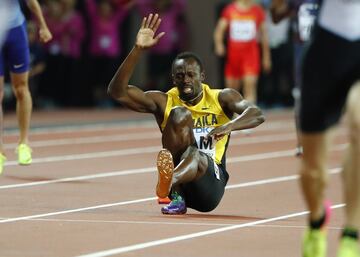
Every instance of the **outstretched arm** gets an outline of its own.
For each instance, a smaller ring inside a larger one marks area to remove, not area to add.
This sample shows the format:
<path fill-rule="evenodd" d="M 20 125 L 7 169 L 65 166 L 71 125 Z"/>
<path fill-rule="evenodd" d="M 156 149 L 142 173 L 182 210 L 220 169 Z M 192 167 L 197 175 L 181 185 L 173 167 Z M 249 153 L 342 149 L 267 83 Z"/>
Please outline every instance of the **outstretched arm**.
<path fill-rule="evenodd" d="M 221 91 L 219 95 L 219 101 L 225 113 L 231 120 L 231 121 L 223 125 L 216 128 L 209 133 L 208 136 L 213 136 L 217 140 L 234 130 L 239 130 L 253 128 L 259 125 L 265 121 L 265 119 L 260 109 L 243 98 L 240 93 L 233 89 L 228 88 Z"/>
<path fill-rule="evenodd" d="M 36 18 L 39 26 L 39 37 L 41 41 L 41 42 L 45 43 L 51 40 L 52 39 L 52 35 L 50 31 L 49 30 L 43 15 L 40 4 L 39 3 L 37 0 L 27 0 L 27 4 L 29 8 Z"/>
<path fill-rule="evenodd" d="M 163 98 L 164 93 L 157 91 L 149 91 L 145 92 L 133 85 L 129 85 L 129 81 L 132 75 L 138 61 L 142 54 L 143 50 L 155 45 L 165 32 L 159 33 L 156 37 L 155 34 L 161 22 L 161 20 L 157 14 L 151 14 L 147 17 L 144 17 L 136 38 L 136 43 L 129 54 L 120 66 L 111 81 L 108 87 L 108 93 L 111 97 L 134 111 L 155 113 L 158 108 L 158 103 L 159 99 Z"/>

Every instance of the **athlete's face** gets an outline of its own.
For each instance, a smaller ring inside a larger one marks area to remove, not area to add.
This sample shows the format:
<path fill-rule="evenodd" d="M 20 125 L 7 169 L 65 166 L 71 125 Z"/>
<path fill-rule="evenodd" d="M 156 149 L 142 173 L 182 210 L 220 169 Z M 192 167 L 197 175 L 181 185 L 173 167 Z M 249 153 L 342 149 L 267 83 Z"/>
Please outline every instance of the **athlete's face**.
<path fill-rule="evenodd" d="M 204 72 L 202 72 L 200 67 L 198 63 L 192 58 L 186 59 L 179 59 L 174 63 L 172 76 L 174 85 L 179 89 L 179 95 L 182 100 L 186 102 L 190 102 L 198 98 L 202 92 L 202 83 L 204 79 Z"/>

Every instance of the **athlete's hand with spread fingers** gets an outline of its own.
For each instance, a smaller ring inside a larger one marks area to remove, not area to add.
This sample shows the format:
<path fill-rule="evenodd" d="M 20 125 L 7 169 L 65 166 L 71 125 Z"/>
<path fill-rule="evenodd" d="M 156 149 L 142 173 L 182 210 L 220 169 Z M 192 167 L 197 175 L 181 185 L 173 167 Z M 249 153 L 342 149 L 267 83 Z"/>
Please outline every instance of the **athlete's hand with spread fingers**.
<path fill-rule="evenodd" d="M 161 21 L 158 14 L 152 15 L 154 14 L 150 14 L 148 17 L 144 17 L 142 21 L 141 27 L 137 34 L 135 46 L 139 48 L 144 49 L 154 46 L 165 33 L 166 32 L 162 32 L 155 36 L 155 34 L 160 25 Z"/>

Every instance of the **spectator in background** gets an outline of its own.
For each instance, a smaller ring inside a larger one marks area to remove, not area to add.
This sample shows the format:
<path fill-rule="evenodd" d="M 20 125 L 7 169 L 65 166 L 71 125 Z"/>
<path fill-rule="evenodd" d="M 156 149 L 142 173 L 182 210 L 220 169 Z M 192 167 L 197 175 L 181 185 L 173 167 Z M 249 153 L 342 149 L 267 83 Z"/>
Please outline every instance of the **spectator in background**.
<path fill-rule="evenodd" d="M 299 129 L 299 100 L 300 102 L 301 68 L 302 56 L 305 43 L 309 41 L 312 29 L 318 12 L 320 0 L 272 0 L 270 9 L 273 22 L 278 23 L 287 18 L 291 18 L 294 35 L 294 61 L 295 72 L 294 70 L 295 87 L 293 91 L 293 95 L 295 100 L 295 120 L 297 131 L 297 139 L 296 156 L 302 156 L 302 147 Z"/>
<path fill-rule="evenodd" d="M 60 100 L 62 105 L 75 105 L 80 104 L 79 101 L 82 102 L 81 98 L 81 94 L 84 90 L 83 86 L 85 83 L 79 79 L 81 77 L 85 75 L 81 68 L 80 61 L 82 53 L 82 44 L 85 37 L 85 29 L 84 20 L 82 14 L 75 9 L 76 0 L 60 0 L 63 12 L 62 21 L 64 24 L 64 30 L 61 36 L 61 46 L 63 54 L 63 66 L 65 74 L 62 89 L 60 92 Z"/>
<path fill-rule="evenodd" d="M 172 62 L 178 53 L 184 50 L 189 46 L 187 44 L 188 40 L 188 30 L 185 16 L 186 0 L 137 0 L 137 7 L 141 17 L 145 17 L 151 13 L 158 13 L 162 18 L 162 22 L 159 29 L 167 34 L 159 43 L 149 50 L 147 61 L 147 76 L 149 80 L 147 83 L 147 89 L 157 89 L 162 91 L 166 91 L 172 87 L 172 83 L 171 76 L 170 78 Z"/>
<path fill-rule="evenodd" d="M 38 102 L 41 108 L 53 108 L 61 104 L 60 96 L 61 96 L 65 79 L 64 51 L 62 42 L 65 32 L 67 24 L 63 18 L 63 8 L 59 0 L 49 0 L 45 2 L 44 11 L 44 15 L 50 30 L 52 31 L 53 36 L 52 40 L 45 44 L 46 60 L 46 69 L 41 79 L 39 91 L 40 98 Z"/>
<path fill-rule="evenodd" d="M 260 71 L 260 66 L 261 62 L 265 72 L 269 72 L 271 68 L 270 52 L 268 44 L 268 38 L 265 23 L 265 15 L 262 7 L 256 4 L 251 0 L 236 0 L 226 6 L 222 12 L 221 16 L 218 20 L 214 33 L 215 53 L 219 56 L 226 56 L 225 71 L 225 83 L 226 87 L 239 90 L 242 86 L 243 96 L 250 102 L 256 103 L 257 99 L 257 82 Z M 258 43 L 258 36 L 260 39 L 262 54 L 261 52 Z M 227 46 L 225 46 L 225 35 L 228 35 L 227 40 Z"/>
<path fill-rule="evenodd" d="M 278 23 L 273 22 L 270 12 L 266 10 L 266 25 L 269 37 L 269 43 L 271 54 L 271 58 L 272 68 L 270 73 L 266 74 L 262 74 L 259 85 L 259 97 L 266 108 L 279 108 L 291 106 L 293 105 L 292 89 L 294 84 L 293 77 L 293 43 L 290 36 L 291 26 L 291 22 L 289 16 Z"/>
<path fill-rule="evenodd" d="M 219 88 L 225 88 L 225 84 L 224 73 L 225 61 L 226 57 L 225 55 L 223 56 L 217 56 L 217 57 L 219 64 L 219 80 L 218 82 Z M 220 0 L 215 6 L 215 21 L 218 21 L 221 16 L 223 10 L 226 6 L 232 2 L 232 0 Z M 227 38 L 225 38 L 225 40 L 224 44 L 228 45 L 227 44 Z M 213 49 L 215 47 L 214 43 L 213 45 Z"/>
<path fill-rule="evenodd" d="M 92 90 L 94 93 L 94 100 L 96 105 L 100 107 L 112 107 L 112 101 L 107 97 L 106 88 L 109 79 L 115 71 L 118 65 L 119 59 L 122 53 L 122 45 L 119 36 L 121 26 L 127 14 L 129 9 L 132 5 L 134 1 L 119 1 L 101 0 L 97 2 L 94 0 L 85 0 L 86 8 L 88 17 L 90 21 L 90 43 L 89 48 L 90 62 L 90 72 L 89 81 L 92 85 Z"/>

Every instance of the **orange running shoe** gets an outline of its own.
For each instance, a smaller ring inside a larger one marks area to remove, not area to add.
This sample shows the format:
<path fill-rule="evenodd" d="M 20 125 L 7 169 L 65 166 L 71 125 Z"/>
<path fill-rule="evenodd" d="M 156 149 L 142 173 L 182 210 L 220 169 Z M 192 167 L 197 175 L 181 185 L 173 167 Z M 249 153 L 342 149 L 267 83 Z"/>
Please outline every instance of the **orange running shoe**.
<path fill-rule="evenodd" d="M 165 149 L 162 149 L 159 153 L 157 159 L 158 178 L 158 182 L 156 188 L 156 195 L 160 198 L 167 198 L 170 192 L 172 179 L 173 175 L 174 165 L 172 155 L 169 150 Z"/>
<path fill-rule="evenodd" d="M 168 197 L 164 197 L 166 198 L 158 198 L 158 204 L 169 204 L 171 201 L 172 200 Z"/>

